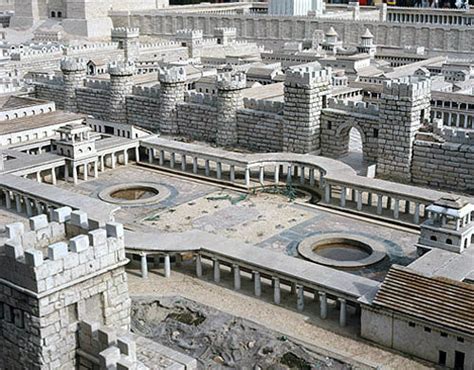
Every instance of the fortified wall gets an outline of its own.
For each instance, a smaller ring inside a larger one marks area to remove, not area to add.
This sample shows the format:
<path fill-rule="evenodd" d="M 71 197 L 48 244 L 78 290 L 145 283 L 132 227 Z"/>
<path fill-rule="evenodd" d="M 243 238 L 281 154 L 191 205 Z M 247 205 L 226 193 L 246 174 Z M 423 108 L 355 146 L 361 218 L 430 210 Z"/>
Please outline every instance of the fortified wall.
<path fill-rule="evenodd" d="M 21 368 L 37 369 L 56 368 L 75 368 L 78 345 L 77 333 L 79 320 L 89 320 L 120 329 L 128 329 L 130 322 L 130 299 L 128 294 L 127 279 L 124 266 L 128 261 L 125 256 L 123 225 L 109 222 L 104 229 L 90 230 L 86 213 L 65 207 L 53 210 L 51 223 L 45 214 L 30 218 L 28 230 L 21 222 L 6 225 L 8 238 L 0 252 L 0 353 L 0 369 Z"/>
<path fill-rule="evenodd" d="M 311 40 L 315 30 L 322 30 L 327 32 L 331 26 L 346 43 L 358 44 L 360 38 L 368 28 L 373 35 L 375 44 L 401 47 L 410 46 L 421 46 L 429 50 L 457 52 L 474 50 L 474 28 L 469 25 L 463 25 L 455 23 L 415 23 L 387 22 L 383 20 L 355 20 L 333 17 L 273 16 L 253 14 L 221 14 L 158 12 L 154 14 L 141 14 L 137 12 L 110 12 L 115 27 L 124 27 L 131 26 L 140 28 L 140 32 L 145 35 L 166 36 L 174 36 L 178 30 L 186 28 L 203 30 L 204 35 L 211 36 L 215 28 L 226 27 L 234 27 L 237 31 L 237 37 L 244 40 L 257 42 L 264 45 L 273 45 L 291 41 L 297 41 L 302 42 Z M 442 17 L 443 9 L 436 9 L 438 15 Z M 448 10 L 447 16 L 451 16 Z"/>
<path fill-rule="evenodd" d="M 63 78 L 35 82 L 36 97 L 44 99 L 53 99 L 61 107 L 91 115 L 101 119 L 141 126 L 162 134 L 183 136 L 196 140 L 211 142 L 226 147 L 238 147 L 257 152 L 288 151 L 298 153 L 312 152 L 331 157 L 340 157 L 348 152 L 350 129 L 355 128 L 361 133 L 364 158 L 377 163 L 377 175 L 381 177 L 407 183 L 430 184 L 436 187 L 466 191 L 474 189 L 472 174 L 473 155 L 471 141 L 455 135 L 444 135 L 437 143 L 416 134 L 430 123 L 430 80 L 408 78 L 385 82 L 379 105 L 327 99 L 332 70 L 311 66 L 294 68 L 287 73 L 284 89 L 284 102 L 249 99 L 244 99 L 245 75 L 226 73 L 218 76 L 216 96 L 186 91 L 186 75 L 184 67 L 172 67 L 159 73 L 159 87 L 149 88 L 132 85 L 134 66 L 129 62 L 111 63 L 109 67 L 110 81 L 86 80 L 84 62 L 64 60 L 62 64 Z M 447 162 L 452 175 L 450 179 L 437 175 L 431 166 L 444 169 Z M 423 156 L 429 156 L 430 161 L 424 161 Z M 451 145 L 455 139 L 462 142 Z"/>

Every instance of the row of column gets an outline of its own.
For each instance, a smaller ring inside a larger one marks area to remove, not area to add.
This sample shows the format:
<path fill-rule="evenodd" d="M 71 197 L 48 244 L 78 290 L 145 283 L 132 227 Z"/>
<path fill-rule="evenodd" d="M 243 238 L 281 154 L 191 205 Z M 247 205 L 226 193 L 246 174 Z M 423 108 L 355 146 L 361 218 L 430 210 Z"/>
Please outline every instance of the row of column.
<path fill-rule="evenodd" d="M 297 311 L 303 311 L 305 303 L 305 289 L 303 285 L 293 282 L 291 285 L 291 290 L 293 294 L 296 294 L 297 300 Z M 321 319 L 326 319 L 328 314 L 328 302 L 327 293 L 323 291 L 315 291 L 315 300 L 319 301 L 320 308 L 319 312 Z M 274 304 L 281 304 L 281 282 L 279 277 L 272 277 L 273 297 Z M 262 281 L 260 271 L 252 271 L 252 278 L 254 285 L 254 295 L 259 298 L 262 294 Z M 340 326 L 345 326 L 347 322 L 347 303 L 345 298 L 338 298 L 340 308 L 339 319 Z M 237 264 L 232 264 L 233 282 L 234 290 L 241 290 L 241 275 L 240 266 Z M 219 283 L 221 278 L 220 274 L 221 272 L 219 259 L 213 257 L 213 279 L 215 283 Z M 203 275 L 202 258 L 200 254 L 196 254 L 195 262 L 196 264 L 196 275 L 199 279 Z"/>
<path fill-rule="evenodd" d="M 42 214 L 47 214 L 51 219 L 52 212 L 56 207 L 52 205 L 27 196 L 23 194 L 7 189 L 3 189 L 0 199 L 0 205 L 4 205 L 6 209 L 15 209 L 17 213 L 21 213 L 25 212 L 29 218 L 30 217 Z"/>
<path fill-rule="evenodd" d="M 286 169 L 286 182 L 291 184 L 296 176 L 300 184 L 308 184 L 313 187 L 316 183 L 315 178 L 317 171 L 320 183 L 323 176 L 323 174 L 320 170 L 313 168 L 306 169 L 305 167 L 291 164 L 285 165 L 275 164 L 270 171 L 274 184 L 279 184 L 281 180 L 281 174 L 284 174 L 284 169 Z M 260 184 L 264 184 L 265 178 L 269 175 L 264 172 L 268 166 L 260 166 L 258 167 L 247 167 L 243 168 L 244 174 L 244 182 L 246 186 L 250 186 L 252 175 L 252 169 L 258 168 L 258 180 Z M 223 165 L 229 166 L 229 178 L 230 182 L 234 183 L 236 179 L 236 166 L 233 164 L 227 164 L 220 161 L 215 161 L 215 166 L 216 178 L 219 180 L 223 179 Z M 164 167 L 166 160 L 166 152 L 160 149 L 148 148 L 148 163 L 153 164 L 156 157 L 156 150 L 158 153 L 158 164 Z M 182 171 L 186 171 L 188 162 L 188 156 L 184 154 L 179 154 L 179 160 Z M 199 158 L 195 156 L 191 156 L 192 160 L 192 173 L 197 174 L 199 170 Z M 177 164 L 177 155 L 171 151 L 168 158 L 170 168 L 175 168 Z M 208 159 L 204 159 L 204 170 L 205 176 L 209 177 L 211 170 L 211 161 Z"/>
<path fill-rule="evenodd" d="M 140 256 L 141 277 L 147 280 L 148 276 L 149 266 L 148 258 L 153 257 L 153 267 L 156 269 L 160 268 L 160 260 L 162 256 L 164 260 L 164 276 L 168 279 L 171 275 L 171 259 L 170 254 L 155 254 L 143 252 Z M 178 265 L 181 259 L 181 255 L 176 253 L 175 258 Z"/>
<path fill-rule="evenodd" d="M 391 217 L 397 220 L 400 219 L 400 210 L 403 214 L 412 215 L 411 223 L 420 224 L 421 213 L 423 204 L 419 202 L 415 202 L 406 200 L 401 200 L 397 198 L 381 194 L 364 191 L 343 186 L 337 186 L 340 188 L 339 203 L 338 205 L 342 208 L 348 208 L 347 203 L 349 200 L 356 204 L 354 205 L 358 211 L 364 211 L 365 207 L 374 208 L 373 199 L 376 198 L 376 203 L 375 210 L 377 215 L 382 215 L 384 210 L 387 210 L 391 212 Z M 330 184 L 326 184 L 324 188 L 324 202 L 328 204 L 332 202 L 333 196 L 333 186 Z M 400 206 L 401 201 L 405 203 L 402 209 Z M 366 202 L 364 202 L 364 194 L 366 194 Z M 348 191 L 351 196 L 348 197 Z"/>
<path fill-rule="evenodd" d="M 463 128 L 468 129 L 473 128 L 473 116 L 469 114 L 450 112 L 443 111 L 437 110 L 432 110 L 432 114 L 434 118 L 443 118 L 443 125 L 451 127 Z"/>
<path fill-rule="evenodd" d="M 389 21 L 393 22 L 408 23 L 424 23 L 441 24 L 448 25 L 446 24 L 463 25 L 468 25 L 468 18 L 460 16 L 452 15 L 419 14 L 398 13 L 389 13 Z"/>

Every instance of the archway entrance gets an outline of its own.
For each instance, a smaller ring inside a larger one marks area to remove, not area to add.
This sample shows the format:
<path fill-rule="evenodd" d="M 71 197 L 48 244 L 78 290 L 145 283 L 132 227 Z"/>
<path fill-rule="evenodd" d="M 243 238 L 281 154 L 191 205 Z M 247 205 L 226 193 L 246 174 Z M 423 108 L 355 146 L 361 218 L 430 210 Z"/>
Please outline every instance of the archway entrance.
<path fill-rule="evenodd" d="M 360 175 L 366 175 L 368 165 L 364 153 L 364 146 L 366 143 L 366 138 L 364 133 L 359 125 L 352 123 L 346 123 L 337 129 L 337 137 L 339 141 L 340 149 L 340 155 L 338 159 L 354 168 Z"/>

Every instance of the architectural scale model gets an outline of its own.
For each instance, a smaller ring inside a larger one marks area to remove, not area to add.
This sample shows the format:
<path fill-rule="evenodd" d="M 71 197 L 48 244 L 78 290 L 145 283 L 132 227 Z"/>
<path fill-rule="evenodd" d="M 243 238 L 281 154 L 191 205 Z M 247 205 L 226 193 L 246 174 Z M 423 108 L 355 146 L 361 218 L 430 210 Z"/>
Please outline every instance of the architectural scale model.
<path fill-rule="evenodd" d="M 171 6 L 163 0 L 0 0 L 0 219 L 0 369 L 294 369 L 443 368 L 474 370 L 474 13 L 467 4 L 461 9 L 416 8 L 325 3 L 321 0 L 288 0 Z"/>

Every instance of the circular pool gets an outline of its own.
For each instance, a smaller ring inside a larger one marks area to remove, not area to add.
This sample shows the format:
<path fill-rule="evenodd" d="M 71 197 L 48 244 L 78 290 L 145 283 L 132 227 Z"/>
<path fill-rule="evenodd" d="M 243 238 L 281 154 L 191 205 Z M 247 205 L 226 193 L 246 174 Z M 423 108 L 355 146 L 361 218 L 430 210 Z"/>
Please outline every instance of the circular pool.
<path fill-rule="evenodd" d="M 378 242 L 368 238 L 356 235 L 349 235 L 337 233 L 332 233 L 314 236 L 305 239 L 298 245 L 298 252 L 305 258 L 316 263 L 332 267 L 351 268 L 364 267 L 378 262 L 384 259 L 386 255 L 384 246 Z"/>
<path fill-rule="evenodd" d="M 119 184 L 110 186 L 100 191 L 98 195 L 100 199 L 110 203 L 122 205 L 144 205 L 158 202 L 169 196 L 169 192 L 167 188 L 161 185 L 150 183 L 126 183 L 124 184 Z"/>

